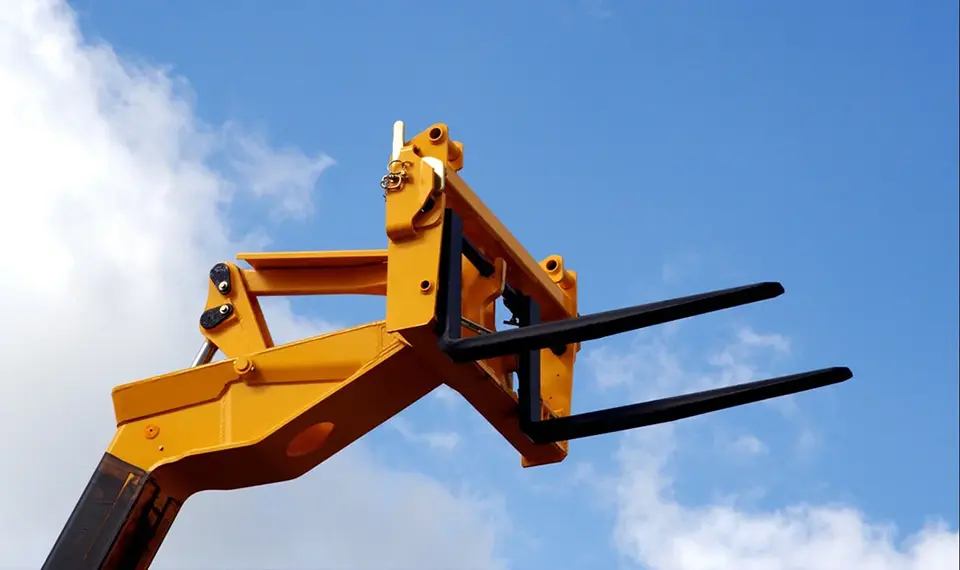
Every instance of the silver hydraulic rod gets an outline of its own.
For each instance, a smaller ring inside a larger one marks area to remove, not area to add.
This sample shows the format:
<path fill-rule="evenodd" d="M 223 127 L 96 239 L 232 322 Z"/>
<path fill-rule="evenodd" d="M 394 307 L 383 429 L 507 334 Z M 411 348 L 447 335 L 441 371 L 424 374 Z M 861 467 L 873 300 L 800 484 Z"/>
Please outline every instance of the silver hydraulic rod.
<path fill-rule="evenodd" d="M 194 359 L 191 367 L 196 367 L 210 363 L 218 350 L 218 349 L 213 343 L 206 339 Z"/>

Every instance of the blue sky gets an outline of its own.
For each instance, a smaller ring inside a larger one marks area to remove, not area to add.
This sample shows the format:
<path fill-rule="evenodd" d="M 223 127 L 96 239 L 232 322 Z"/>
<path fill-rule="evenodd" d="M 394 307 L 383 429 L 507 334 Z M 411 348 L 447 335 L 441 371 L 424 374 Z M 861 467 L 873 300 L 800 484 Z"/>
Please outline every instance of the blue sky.
<path fill-rule="evenodd" d="M 783 281 L 788 293 L 775 301 L 683 323 L 676 328 L 593 343 L 581 353 L 574 407 L 581 410 L 620 403 L 646 393 L 649 378 L 626 370 L 650 370 L 649 359 L 676 357 L 693 376 L 723 369 L 722 358 L 747 358 L 744 347 L 773 347 L 773 356 L 749 356 L 752 368 L 777 374 L 835 365 L 851 366 L 853 381 L 794 399 L 797 410 L 760 405 L 677 426 L 668 471 L 678 502 L 698 509 L 736 492 L 746 513 L 772 512 L 795 503 L 852 504 L 872 520 L 895 523 L 904 534 L 915 532 L 932 516 L 958 526 L 958 146 L 957 5 L 945 2 L 668 3 L 607 1 L 421 2 L 414 8 L 386 2 L 203 2 L 138 3 L 91 0 L 72 3 L 85 36 L 107 42 L 123 57 L 162 66 L 190 83 L 197 117 L 211 124 L 238 123 L 254 130 L 273 145 L 329 155 L 335 162 L 318 179 L 315 214 L 301 220 L 272 223 L 253 199 L 235 201 L 229 215 L 236 235 L 266 227 L 273 249 L 350 249 L 383 247 L 382 198 L 377 183 L 385 168 L 393 120 L 403 119 L 412 132 L 443 121 L 466 147 L 465 178 L 538 259 L 557 252 L 579 273 L 581 310 L 586 312 L 763 280 Z M 512 524 L 511 536 L 496 548 L 518 568 L 547 568 L 547 558 L 620 564 L 638 562 L 616 538 L 625 521 L 624 501 L 610 494 L 630 470 L 621 455 L 651 452 L 619 434 L 575 443 L 563 466 L 520 471 L 515 454 L 466 408 L 432 396 L 364 440 L 373 454 L 392 467 L 423 473 L 452 487 L 500 497 Z M 296 301 L 300 313 L 343 325 L 373 320 L 383 313 L 378 299 Z M 450 432 L 459 438 L 453 451 L 425 444 L 428 435 Z M 727 439 L 746 445 L 753 436 L 766 452 L 736 454 Z"/>

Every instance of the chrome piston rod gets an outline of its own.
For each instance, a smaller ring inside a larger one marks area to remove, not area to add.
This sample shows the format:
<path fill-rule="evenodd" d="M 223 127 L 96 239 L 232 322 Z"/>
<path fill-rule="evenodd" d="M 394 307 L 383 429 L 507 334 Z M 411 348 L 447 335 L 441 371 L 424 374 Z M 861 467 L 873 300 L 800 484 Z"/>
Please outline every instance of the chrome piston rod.
<path fill-rule="evenodd" d="M 216 346 L 208 340 L 206 340 L 201 347 L 194 359 L 191 367 L 196 367 L 210 363 L 218 350 Z"/>

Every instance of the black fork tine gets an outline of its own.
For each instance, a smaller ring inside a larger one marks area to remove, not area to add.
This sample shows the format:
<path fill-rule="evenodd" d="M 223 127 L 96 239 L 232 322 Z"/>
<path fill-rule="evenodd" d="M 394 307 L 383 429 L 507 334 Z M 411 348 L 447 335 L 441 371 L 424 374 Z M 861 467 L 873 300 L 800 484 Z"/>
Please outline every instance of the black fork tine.
<path fill-rule="evenodd" d="M 492 265 L 463 237 L 462 222 L 454 211 L 446 209 L 438 286 L 436 331 L 440 348 L 454 361 L 467 362 L 516 354 L 518 390 L 517 419 L 522 430 L 536 443 L 559 442 L 669 422 L 844 382 L 854 376 L 849 368 L 835 367 L 619 407 L 546 419 L 542 418 L 540 350 L 551 349 L 558 352 L 570 344 L 587 341 L 778 297 L 784 293 L 784 287 L 778 282 L 765 282 L 544 323 L 540 323 L 540 310 L 534 299 L 520 291 L 508 286 L 504 293 L 504 302 L 517 319 L 520 328 L 461 338 L 461 281 L 462 257 L 466 257 L 484 275 L 492 274 Z"/>
<path fill-rule="evenodd" d="M 539 324 L 457 340 L 444 347 L 449 356 L 457 362 L 465 362 L 520 353 L 526 351 L 565 346 L 572 343 L 588 341 L 643 328 L 774 298 L 784 293 L 784 287 L 778 282 L 764 282 L 755 284 L 694 295 Z"/>
<path fill-rule="evenodd" d="M 562 441 L 593 436 L 675 421 L 743 405 L 815 389 L 846 381 L 852 377 L 852 371 L 845 367 L 833 367 L 678 396 L 558 418 L 532 422 L 524 426 L 526 432 L 536 443 L 544 443 Z"/>

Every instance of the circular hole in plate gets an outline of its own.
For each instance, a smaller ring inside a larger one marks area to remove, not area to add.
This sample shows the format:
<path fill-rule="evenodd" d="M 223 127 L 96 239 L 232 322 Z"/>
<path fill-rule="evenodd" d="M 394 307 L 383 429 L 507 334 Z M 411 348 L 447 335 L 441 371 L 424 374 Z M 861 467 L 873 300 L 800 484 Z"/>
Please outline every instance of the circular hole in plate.
<path fill-rule="evenodd" d="M 290 457 L 300 457 L 314 452 L 322 448 L 334 428 L 334 424 L 330 422 L 321 422 L 310 426 L 303 430 L 291 439 L 287 447 L 287 455 Z"/>

